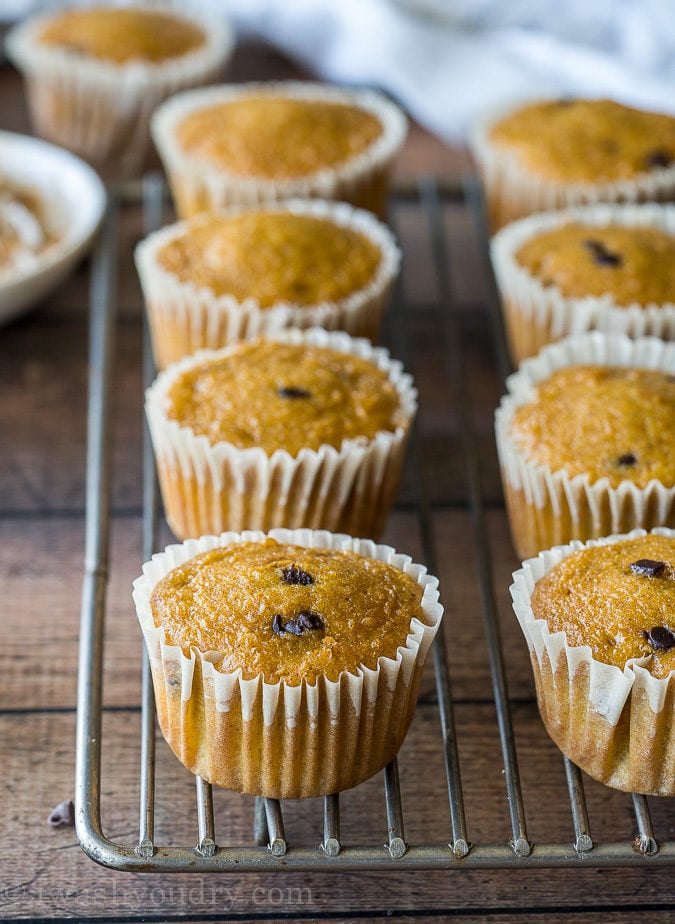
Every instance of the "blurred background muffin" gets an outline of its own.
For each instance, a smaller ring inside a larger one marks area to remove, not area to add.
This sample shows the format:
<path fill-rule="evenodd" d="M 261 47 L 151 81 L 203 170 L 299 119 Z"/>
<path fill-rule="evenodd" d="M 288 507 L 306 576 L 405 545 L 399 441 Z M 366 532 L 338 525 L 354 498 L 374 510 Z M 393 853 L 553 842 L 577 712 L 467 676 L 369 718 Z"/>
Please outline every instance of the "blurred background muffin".
<path fill-rule="evenodd" d="M 176 6 L 140 5 L 123 7 L 101 5 L 48 12 L 28 18 L 10 31 L 6 41 L 7 54 L 25 77 L 31 116 L 37 133 L 83 156 L 107 179 L 133 178 L 143 170 L 149 145 L 148 117 L 161 101 L 178 90 L 210 82 L 218 76 L 234 45 L 232 32 L 222 17 L 185 11 Z"/>
<path fill-rule="evenodd" d="M 531 213 L 597 202 L 635 202 L 672 199 L 675 194 L 675 116 L 636 109 L 610 99 L 577 99 L 563 98 L 524 104 L 478 122 L 472 137 L 473 150 L 485 188 L 489 225 L 493 233 L 508 222 Z"/>
<path fill-rule="evenodd" d="M 406 135 L 407 122 L 400 108 L 375 91 L 343 89 L 326 85 L 290 81 L 215 87 L 178 94 L 159 108 L 152 118 L 152 134 L 168 175 L 178 214 L 184 218 L 204 210 L 214 210 L 232 204 L 249 204 L 292 197 L 338 199 L 384 216 L 390 166 Z"/>

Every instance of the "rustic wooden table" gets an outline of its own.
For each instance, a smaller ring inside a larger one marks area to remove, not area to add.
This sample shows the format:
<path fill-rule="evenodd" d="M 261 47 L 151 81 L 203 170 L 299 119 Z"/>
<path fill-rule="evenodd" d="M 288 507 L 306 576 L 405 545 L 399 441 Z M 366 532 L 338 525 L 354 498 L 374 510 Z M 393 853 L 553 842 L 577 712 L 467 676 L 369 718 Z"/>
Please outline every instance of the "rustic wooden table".
<path fill-rule="evenodd" d="M 0 577 L 3 593 L 0 663 L 0 732 L 2 744 L 2 838 L 0 846 L 0 917 L 32 921 L 72 918 L 89 921 L 348 920 L 395 918 L 540 921 L 553 914 L 570 922 L 594 920 L 667 922 L 674 919 L 673 867 L 657 868 L 636 855 L 636 866 L 619 869 L 469 869 L 325 873 L 131 874 L 100 868 L 82 853 L 72 827 L 50 828 L 46 819 L 54 804 L 73 795 L 78 624 L 83 567 L 89 265 L 85 263 L 60 291 L 28 315 L 4 328 L 0 337 L 0 536 Z M 506 845 L 510 830 L 489 668 L 481 617 L 481 602 L 457 432 L 457 409 L 449 404 L 447 383 L 452 374 L 432 326 L 441 295 L 426 225 L 417 208 L 402 205 L 395 214 L 404 252 L 403 295 L 414 316 L 407 327 L 407 361 L 420 389 L 420 444 L 446 617 L 445 624 L 470 841 Z M 131 259 L 132 246 L 142 233 L 140 208 L 127 205 L 121 219 L 118 348 L 115 383 L 112 563 L 105 648 L 103 735 L 103 825 L 110 838 L 131 844 L 137 838 L 141 644 L 129 588 L 141 565 L 141 296 Z M 465 373 L 463 388 L 473 421 L 530 841 L 571 843 L 573 833 L 562 761 L 539 721 L 527 654 L 509 605 L 508 584 L 516 563 L 504 515 L 492 434 L 492 412 L 502 391 L 486 317 L 487 285 L 471 220 L 460 204 L 443 208 L 454 300 L 458 309 Z M 407 842 L 441 844 L 449 840 L 449 815 L 434 682 L 430 671 L 423 685 L 418 712 L 399 759 Z M 159 739 L 157 747 L 157 840 L 195 843 L 193 781 Z M 396 170 L 399 186 L 427 173 L 452 184 L 470 167 L 468 158 L 414 128 Z M 343 843 L 385 843 L 382 781 L 375 779 L 343 797 Z M 594 836 L 600 842 L 632 839 L 636 827 L 630 798 L 588 781 L 586 789 Z M 409 472 L 383 539 L 419 558 L 423 553 Z M 215 794 L 216 821 L 230 844 L 251 844 L 253 800 L 222 792 Z M 6 65 L 0 69 L 0 128 L 29 131 L 19 77 Z M 235 79 L 293 74 L 292 67 L 264 48 L 244 47 L 235 55 Z M 320 808 L 312 801 L 289 806 L 284 816 L 289 842 L 317 844 L 321 833 Z M 657 838 L 674 839 L 675 800 L 650 800 Z M 382 339 L 396 344 L 395 322 L 388 322 Z"/>

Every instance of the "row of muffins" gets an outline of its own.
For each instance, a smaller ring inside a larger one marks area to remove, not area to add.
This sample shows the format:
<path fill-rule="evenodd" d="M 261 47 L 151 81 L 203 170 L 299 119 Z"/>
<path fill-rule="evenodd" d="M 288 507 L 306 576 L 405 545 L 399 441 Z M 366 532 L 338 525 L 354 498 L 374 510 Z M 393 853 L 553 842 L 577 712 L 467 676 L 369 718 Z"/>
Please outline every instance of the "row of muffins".
<path fill-rule="evenodd" d="M 490 252 L 501 293 L 510 352 L 520 369 L 506 381 L 508 391 L 496 413 L 496 437 L 513 543 L 524 562 L 511 587 L 514 609 L 529 646 L 541 715 L 549 732 L 564 753 L 594 777 L 620 789 L 665 795 L 675 795 L 675 740 L 672 733 L 675 678 L 675 531 L 675 476 L 673 442 L 675 427 L 675 350 L 674 305 L 675 210 L 654 200 L 674 197 L 675 119 L 597 100 L 557 100 L 523 105 L 479 127 L 475 139 L 494 235 Z"/>
<path fill-rule="evenodd" d="M 341 675 L 339 682 L 328 671 L 323 674 L 326 685 L 325 699 L 308 695 L 313 686 L 307 687 L 307 712 L 300 714 L 296 685 L 284 686 L 284 711 L 277 710 L 279 687 L 273 683 L 268 685 L 263 675 L 263 689 L 259 698 L 254 676 L 244 675 L 244 684 L 232 681 L 212 667 L 214 659 L 185 657 L 186 641 L 184 637 L 166 634 L 161 642 L 157 639 L 157 628 L 151 610 L 144 609 L 142 622 L 150 650 L 154 653 L 153 666 L 157 668 L 155 679 L 162 729 L 173 748 L 190 768 L 227 785 L 247 791 L 278 795 L 303 795 L 343 788 L 378 769 L 377 761 L 384 755 L 394 754 L 410 716 L 410 685 L 398 692 L 394 701 L 404 718 L 390 719 L 391 705 L 378 718 L 376 725 L 365 728 L 360 717 L 349 729 L 340 727 L 340 710 L 334 705 L 339 699 L 339 689 L 345 686 L 342 696 L 350 695 L 352 702 L 369 701 L 384 704 L 386 699 L 376 692 L 377 684 L 393 688 L 392 680 L 376 681 L 374 693 L 373 683 L 366 683 L 366 691 L 355 692 L 350 672 Z M 287 194 L 344 196 L 382 212 L 384 187 L 381 169 L 373 171 L 378 181 L 365 187 L 362 180 L 353 174 L 343 184 L 333 163 L 326 166 L 319 188 L 309 186 L 304 178 L 300 186 L 271 180 L 266 176 L 255 178 L 230 176 L 233 162 L 240 162 L 241 149 L 233 151 L 230 145 L 221 145 L 213 138 L 208 118 L 203 113 L 194 113 L 194 103 L 205 102 L 204 112 L 218 110 L 222 101 L 229 101 L 238 112 L 236 120 L 244 135 L 251 130 L 250 116 L 252 108 L 258 108 L 257 122 L 252 123 L 254 134 L 259 137 L 260 124 L 272 126 L 270 100 L 261 87 L 247 89 L 250 98 L 241 106 L 241 91 L 225 90 L 201 91 L 190 99 L 180 99 L 168 104 L 155 120 L 155 135 L 160 150 L 164 147 L 164 157 L 180 212 L 186 217 L 202 209 L 240 201 L 251 202 L 277 195 L 281 188 Z M 227 340 L 242 334 L 232 328 L 232 321 L 224 322 L 217 320 L 221 306 L 213 307 L 219 293 L 208 297 L 206 306 L 195 306 L 194 291 L 178 291 L 185 283 L 175 271 L 166 285 L 172 266 L 169 258 L 169 266 L 155 267 L 155 276 L 164 275 L 165 289 L 148 301 L 158 307 L 149 313 L 160 318 L 153 322 L 153 336 L 160 365 L 164 365 L 176 358 L 175 351 L 182 348 L 176 344 L 184 334 L 176 333 L 176 325 L 159 317 L 165 303 L 175 302 L 170 312 L 175 318 L 183 313 L 183 329 L 191 332 L 190 350 L 197 346 L 220 346 L 223 336 Z M 213 474 L 214 484 L 222 483 L 223 475 L 207 455 L 196 463 L 186 461 L 191 453 L 180 445 L 173 448 L 173 461 L 164 468 L 178 473 L 176 493 L 187 496 L 187 510 L 196 511 L 195 519 L 184 518 L 182 525 L 177 515 L 173 522 L 177 534 L 192 535 L 205 523 L 200 511 L 213 510 L 215 505 L 203 496 L 209 492 L 203 486 L 204 473 Z M 296 618 L 287 619 L 278 614 L 263 613 L 263 641 L 276 644 L 282 638 L 299 635 L 314 642 L 326 640 L 325 625 L 319 632 L 316 622 L 318 615 L 307 602 Z M 275 580 L 287 591 L 289 587 L 313 587 L 315 573 L 321 570 L 314 559 L 303 568 L 298 565 L 299 553 L 295 549 L 285 564 L 279 564 L 277 547 L 272 546 L 272 557 L 275 561 L 272 571 Z M 382 721 L 391 721 L 395 731 L 382 749 L 376 748 L 374 761 L 362 753 L 350 769 L 351 774 L 336 775 L 335 745 L 346 753 L 353 754 L 359 740 L 381 739 Z M 260 467 L 254 463 L 246 476 L 241 476 L 241 462 L 234 469 L 243 487 L 238 498 L 250 497 L 251 479 L 265 485 L 276 484 L 277 494 L 292 495 L 297 487 L 295 475 L 260 473 Z M 247 738 L 241 738 L 240 760 L 227 759 L 223 750 L 206 748 L 206 739 L 219 740 L 224 733 L 240 735 L 245 725 Z M 286 411 L 292 402 L 295 414 L 307 389 L 297 385 L 285 384 L 269 392 L 271 400 L 280 400 Z M 274 318 L 274 313 L 261 309 L 258 298 L 252 300 L 254 321 L 245 320 L 247 335 L 265 318 L 271 324 L 297 323 L 298 315 L 289 320 L 287 305 L 285 319 Z M 629 788 L 649 787 L 649 791 L 665 791 L 662 779 L 657 776 L 657 782 L 645 783 L 646 776 L 631 777 L 609 776 L 605 773 L 603 777 L 613 784 Z M 657 158 L 652 151 L 651 160 L 656 171 L 656 181 L 650 188 L 661 189 L 666 178 L 665 155 L 662 150 Z M 260 170 L 261 163 L 270 163 L 270 145 L 267 139 L 255 152 L 256 160 L 252 170 Z M 291 138 L 291 143 L 284 151 L 281 160 L 291 171 L 298 168 L 293 159 L 298 149 L 297 141 Z M 228 518 L 241 502 L 228 500 L 217 514 L 219 527 L 230 522 Z M 297 86 L 286 106 L 287 112 L 304 108 L 298 105 L 299 97 L 307 101 L 308 89 Z M 333 741 L 333 750 L 325 748 L 327 735 L 321 731 L 322 723 L 318 719 L 340 729 Z M 196 571 L 184 576 L 182 587 L 196 582 L 203 588 L 203 576 L 196 565 Z M 376 306 L 370 326 L 353 332 L 371 334 L 376 330 L 381 306 Z M 438 609 L 434 614 L 417 612 L 416 618 L 437 628 Z M 309 755 L 319 755 L 306 774 L 300 772 L 299 765 L 307 761 Z M 180 266 L 182 257 L 179 247 L 174 247 L 173 270 Z M 312 498 L 322 491 L 303 490 L 301 478 L 299 496 Z M 200 338 L 215 329 L 216 342 L 205 344 Z M 373 126 L 368 119 L 361 119 L 361 129 L 366 136 Z M 175 132 L 176 124 L 189 116 L 190 120 L 182 132 Z M 328 126 L 328 146 L 334 145 L 336 132 Z M 246 576 L 245 570 L 225 584 L 242 582 Z M 244 541 L 242 546 L 244 559 L 250 569 L 252 562 L 245 557 L 250 550 Z M 149 588 L 142 582 L 137 587 L 137 600 Z M 321 325 L 343 327 L 343 321 L 327 322 L 322 318 Z M 360 523 L 355 531 L 374 529 L 373 524 Z M 654 774 L 654 760 L 648 755 L 644 762 Z M 308 540 L 306 534 L 292 535 L 301 545 Z M 242 536 L 228 538 L 223 546 L 242 541 Z M 217 707 L 215 713 L 207 709 L 205 704 L 215 700 Z M 544 202 L 560 204 L 545 191 Z M 171 564 L 177 564 L 175 550 L 167 559 Z M 278 756 L 284 752 L 288 759 L 281 767 Z M 260 780 L 260 766 L 266 767 L 265 781 Z M 360 158 L 372 167 L 373 157 Z M 203 547 L 189 546 L 190 555 Z M 251 653 L 251 646 L 242 645 L 248 657 Z M 235 347 L 234 353 L 246 352 L 247 348 Z M 279 540 L 286 543 L 291 535 L 284 534 Z M 525 182 L 528 197 L 533 183 Z M 611 247 L 603 243 L 602 250 L 612 253 Z M 311 99 L 316 101 L 316 89 L 311 89 Z M 227 553 L 221 552 L 217 558 L 220 563 Z M 404 675 L 412 669 L 409 665 L 401 670 Z M 199 165 L 200 157 L 210 162 L 206 168 L 204 162 Z M 427 632 L 424 648 L 433 632 Z M 209 642 L 204 642 L 201 650 L 210 648 Z M 320 91 L 324 98 L 333 91 Z M 159 346 L 162 335 L 167 345 Z M 356 543 L 360 553 L 366 547 Z M 278 416 L 273 407 L 268 409 L 274 416 Z M 353 496 L 347 507 L 354 508 Z M 254 541 L 260 546 L 261 537 L 257 536 Z M 596 247 L 590 250 L 597 255 L 600 250 Z M 218 585 L 218 593 L 222 592 L 222 580 Z M 345 639 L 340 639 L 338 647 L 344 645 Z M 197 434 L 196 442 L 206 434 Z M 307 574 L 313 580 L 305 584 Z M 170 600 L 174 599 L 174 588 L 170 593 Z M 160 460 L 160 477 L 164 467 Z M 519 198 L 510 194 L 509 201 Z M 236 306 L 232 314 L 236 317 L 238 310 Z M 553 719 L 547 722 L 551 731 Z M 139 268 L 143 262 L 139 252 Z M 283 545 L 283 554 L 290 554 Z M 188 604 L 188 610 L 193 602 L 192 596 Z M 260 757 L 263 752 L 266 758 L 261 762 Z M 330 494 L 331 507 L 335 498 Z M 279 388 L 287 393 L 279 395 Z M 260 709 L 263 719 L 257 717 Z M 258 642 L 262 636 L 254 635 Z M 607 763 L 606 750 L 603 760 Z M 304 783 L 305 777 L 312 782 Z M 322 541 L 330 543 L 325 536 Z M 338 690 L 332 685 L 337 682 Z"/>
<path fill-rule="evenodd" d="M 417 401 L 412 379 L 385 350 L 372 346 L 401 257 L 392 234 L 371 212 L 384 215 L 388 167 L 405 134 L 405 117 L 379 94 L 297 83 L 211 87 L 174 95 L 151 116 L 151 133 L 166 169 L 180 221 L 141 243 L 136 255 L 159 373 L 145 404 L 168 522 L 183 544 L 154 557 L 135 584 L 134 597 L 150 658 L 161 731 L 181 762 L 211 782 L 251 794 L 282 798 L 322 795 L 352 786 L 378 771 L 395 755 L 410 724 L 424 661 L 442 616 L 436 580 L 405 556 L 361 536 L 377 537 L 392 502 Z M 171 62 L 204 57 L 198 33 L 205 21 L 178 32 L 173 12 L 97 8 L 41 18 L 10 37 L 10 53 L 30 73 L 38 126 L 112 173 L 139 170 L 150 108 L 178 87 L 186 69 Z M 138 84 L 147 87 L 161 69 L 168 80 L 142 103 L 107 78 L 133 71 L 139 57 Z M 61 78 L 72 56 L 91 80 L 94 92 Z M 99 148 L 67 124 L 70 119 L 94 126 Z M 114 110 L 134 110 L 134 136 Z M 111 123 L 108 140 L 95 126 L 104 119 Z M 115 61 L 122 35 L 133 37 Z"/>

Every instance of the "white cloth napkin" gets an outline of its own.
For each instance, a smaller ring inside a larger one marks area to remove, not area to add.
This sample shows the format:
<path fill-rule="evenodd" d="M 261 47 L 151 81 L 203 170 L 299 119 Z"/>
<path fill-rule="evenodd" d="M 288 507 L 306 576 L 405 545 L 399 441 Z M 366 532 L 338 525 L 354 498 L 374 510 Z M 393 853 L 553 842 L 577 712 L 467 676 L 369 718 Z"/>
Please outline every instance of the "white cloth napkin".
<path fill-rule="evenodd" d="M 607 96 L 640 107 L 675 113 L 675 4 L 669 0 L 174 0 L 178 8 L 185 5 L 203 6 L 229 17 L 241 33 L 259 36 L 326 79 L 342 83 L 375 85 L 395 96 L 418 121 L 447 141 L 462 141 L 476 115 L 519 98 L 556 95 Z M 0 0 L 0 20 L 61 5 L 64 0 Z M 67 0 L 81 4 L 95 0 Z"/>
<path fill-rule="evenodd" d="M 448 141 L 461 141 L 477 114 L 518 98 L 553 95 L 606 96 L 640 107 L 675 112 L 675 12 L 668 0 L 432 0 L 206 0 L 232 18 L 238 29 L 264 38 L 323 77 L 338 82 L 376 85 L 393 94 L 421 124 Z"/>

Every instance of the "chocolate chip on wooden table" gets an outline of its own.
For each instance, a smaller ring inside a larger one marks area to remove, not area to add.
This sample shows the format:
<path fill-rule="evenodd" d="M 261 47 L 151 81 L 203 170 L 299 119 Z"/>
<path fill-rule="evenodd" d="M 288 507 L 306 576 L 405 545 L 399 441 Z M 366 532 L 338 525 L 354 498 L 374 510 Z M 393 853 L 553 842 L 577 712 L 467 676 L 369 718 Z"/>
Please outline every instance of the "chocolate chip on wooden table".
<path fill-rule="evenodd" d="M 618 457 L 616 461 L 616 465 L 623 467 L 631 467 L 637 465 L 637 460 L 636 456 L 632 453 L 625 453 Z"/>
<path fill-rule="evenodd" d="M 675 646 L 675 633 L 667 627 L 663 626 L 656 626 L 642 633 L 654 650 L 665 651 L 669 650 Z"/>
<path fill-rule="evenodd" d="M 649 168 L 665 168 L 671 165 L 673 158 L 670 153 L 662 149 L 654 149 L 648 153 L 645 159 L 646 163 Z"/>
<path fill-rule="evenodd" d="M 281 568 L 282 579 L 286 584 L 307 586 L 314 583 L 314 577 L 307 572 L 293 565 L 292 566 Z"/>
<path fill-rule="evenodd" d="M 631 563 L 630 568 L 633 573 L 640 576 L 651 577 L 656 577 L 665 569 L 665 562 L 661 561 L 646 559 L 642 559 L 635 562 Z"/>
<path fill-rule="evenodd" d="M 282 386 L 277 389 L 277 393 L 279 397 L 291 399 L 307 399 L 311 397 L 311 392 L 302 388 L 291 386 Z"/>
<path fill-rule="evenodd" d="M 598 265 L 616 267 L 621 266 L 623 261 L 621 256 L 608 250 L 603 242 L 595 239 L 587 239 L 583 241 L 583 246 L 587 248 L 591 253 L 593 261 Z"/>
<path fill-rule="evenodd" d="M 280 614 L 275 614 L 272 621 L 272 628 L 275 633 L 280 635 L 286 633 L 299 636 L 310 630 L 322 630 L 324 626 L 322 618 L 317 614 L 311 611 L 301 611 L 296 617 L 290 619 L 284 624 Z"/>

